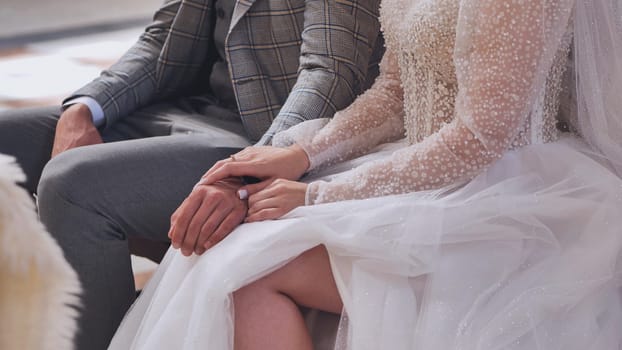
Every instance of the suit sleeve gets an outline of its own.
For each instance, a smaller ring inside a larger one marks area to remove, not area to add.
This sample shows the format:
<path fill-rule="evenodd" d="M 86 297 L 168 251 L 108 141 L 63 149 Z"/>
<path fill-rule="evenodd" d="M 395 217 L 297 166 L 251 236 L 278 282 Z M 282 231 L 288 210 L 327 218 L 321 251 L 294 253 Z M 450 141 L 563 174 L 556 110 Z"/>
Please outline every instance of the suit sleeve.
<path fill-rule="evenodd" d="M 380 30 L 379 17 L 379 0 L 307 0 L 306 5 L 305 16 L 300 57 L 299 76 L 290 94 L 269 129 L 258 143 L 263 145 L 270 144 L 273 136 L 277 133 L 303 121 L 321 118 L 331 118 L 335 112 L 348 106 L 362 91 L 366 84 L 368 68 Z"/>
<path fill-rule="evenodd" d="M 152 101 L 158 91 L 156 72 L 158 59 L 172 23 L 178 11 L 181 0 L 166 0 L 162 7 L 155 13 L 153 21 L 146 29 L 137 42 L 114 64 L 108 69 L 103 71 L 100 76 L 68 97 L 65 101 L 83 96 L 91 97 L 100 105 L 104 112 L 105 125 L 109 126 L 117 120 Z"/>

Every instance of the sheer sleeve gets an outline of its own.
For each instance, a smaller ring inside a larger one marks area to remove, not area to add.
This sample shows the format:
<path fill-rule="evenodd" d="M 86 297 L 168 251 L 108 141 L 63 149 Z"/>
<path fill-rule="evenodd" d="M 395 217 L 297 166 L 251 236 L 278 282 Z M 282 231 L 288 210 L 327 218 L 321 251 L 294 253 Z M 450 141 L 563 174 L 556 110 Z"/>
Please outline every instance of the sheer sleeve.
<path fill-rule="evenodd" d="M 329 182 L 318 181 L 310 184 L 307 193 L 307 204 L 311 204 L 363 198 L 433 189 L 469 180 L 481 172 L 505 152 L 525 121 L 535 97 L 542 90 L 555 53 L 567 28 L 573 4 L 573 0 L 462 0 L 460 6 L 454 60 L 458 82 L 458 93 L 455 106 L 455 118 L 437 132 L 419 143 L 395 152 L 390 157 L 360 166 Z"/>
<path fill-rule="evenodd" d="M 296 142 L 304 149 L 309 158 L 311 171 L 364 154 L 377 145 L 399 139 L 404 136 L 403 107 L 403 93 L 400 82 L 398 65 L 393 51 L 389 49 L 385 54 L 380 64 L 380 73 L 371 87 L 361 95 L 347 108 L 335 114 L 332 119 L 314 120 L 299 124 L 277 135 L 272 143 L 276 146 L 285 146 Z"/>

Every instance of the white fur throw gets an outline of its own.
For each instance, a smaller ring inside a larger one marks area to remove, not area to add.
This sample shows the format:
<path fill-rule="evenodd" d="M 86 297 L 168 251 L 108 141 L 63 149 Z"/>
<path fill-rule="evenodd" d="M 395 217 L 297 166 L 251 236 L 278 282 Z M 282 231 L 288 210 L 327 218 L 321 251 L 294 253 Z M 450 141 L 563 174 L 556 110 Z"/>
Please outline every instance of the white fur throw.
<path fill-rule="evenodd" d="M 76 329 L 77 310 L 69 305 L 77 305 L 80 288 L 77 276 L 65 259 L 60 248 L 47 232 L 37 218 L 33 202 L 27 193 L 16 185 L 16 181 L 23 181 L 24 175 L 11 157 L 0 155 L 0 349 L 38 350 L 43 349 L 58 350 L 73 349 L 73 340 Z"/>

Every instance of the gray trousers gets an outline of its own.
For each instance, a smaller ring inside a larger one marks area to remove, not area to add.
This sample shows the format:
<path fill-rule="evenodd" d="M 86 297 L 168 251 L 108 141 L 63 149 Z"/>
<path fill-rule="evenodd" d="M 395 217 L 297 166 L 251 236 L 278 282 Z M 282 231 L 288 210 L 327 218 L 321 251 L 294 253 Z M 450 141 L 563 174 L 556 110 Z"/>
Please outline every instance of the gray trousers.
<path fill-rule="evenodd" d="M 80 147 L 63 153 L 51 160 L 50 156 L 56 124 L 60 114 L 59 107 L 12 110 L 0 112 L 0 152 L 15 156 L 29 178 L 23 187 L 32 192 L 38 192 L 39 217 L 62 248 L 68 261 L 78 273 L 84 290 L 81 300 L 77 349 L 105 349 L 124 314 L 135 298 L 134 284 L 127 241 L 131 236 L 166 242 L 170 216 L 187 195 L 203 173 L 215 162 L 226 157 L 249 144 L 238 116 L 203 99 L 186 98 L 169 103 L 154 105 L 138 111 L 102 132 L 106 144 Z"/>

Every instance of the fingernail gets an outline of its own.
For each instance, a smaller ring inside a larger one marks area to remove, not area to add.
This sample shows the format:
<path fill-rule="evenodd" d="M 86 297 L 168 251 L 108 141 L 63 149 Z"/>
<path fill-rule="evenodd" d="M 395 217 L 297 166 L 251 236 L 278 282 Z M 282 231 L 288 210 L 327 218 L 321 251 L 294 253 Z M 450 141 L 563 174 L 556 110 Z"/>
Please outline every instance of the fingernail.
<path fill-rule="evenodd" d="M 248 191 L 245 189 L 241 189 L 236 193 L 238 193 L 238 197 L 242 200 L 249 198 L 248 197 Z"/>
<path fill-rule="evenodd" d="M 193 190 L 200 186 L 205 184 L 206 183 L 206 179 L 205 178 L 201 178 L 195 185 L 193 188 Z"/>

